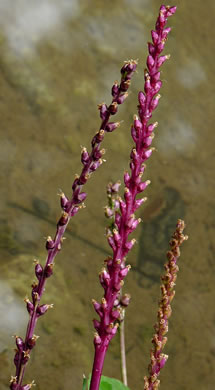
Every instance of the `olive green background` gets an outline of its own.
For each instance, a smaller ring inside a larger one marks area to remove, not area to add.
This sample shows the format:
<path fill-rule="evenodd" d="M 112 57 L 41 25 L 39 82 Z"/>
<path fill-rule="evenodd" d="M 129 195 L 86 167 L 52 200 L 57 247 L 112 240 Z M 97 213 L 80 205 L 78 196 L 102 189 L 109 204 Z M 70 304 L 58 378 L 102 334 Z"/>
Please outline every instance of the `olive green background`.
<path fill-rule="evenodd" d="M 0 390 L 7 390 L 10 375 L 14 375 L 13 354 L 14 343 L 13 334 L 24 336 L 28 317 L 23 300 L 26 295 L 30 295 L 30 286 L 34 278 L 33 259 L 37 258 L 44 264 L 46 254 L 44 237 L 55 234 L 55 226 L 60 214 L 58 191 L 60 187 L 69 197 L 74 174 L 81 172 L 80 145 L 89 148 L 91 139 L 100 126 L 97 104 L 103 101 L 110 103 L 110 90 L 114 81 L 120 78 L 119 72 L 124 60 L 139 58 L 138 72 L 134 75 L 128 98 L 120 108 L 117 120 L 124 121 L 119 129 L 105 137 L 106 163 L 94 173 L 86 186 L 87 195 L 86 206 L 70 223 L 62 251 L 57 257 L 53 277 L 48 280 L 43 302 L 54 303 L 54 308 L 38 321 L 36 332 L 40 337 L 30 359 L 26 374 L 25 383 L 35 379 L 38 390 L 51 390 L 81 389 L 82 375 L 90 373 L 93 357 L 93 331 L 92 320 L 95 316 L 90 298 L 101 299 L 102 291 L 98 281 L 98 274 L 109 249 L 104 236 L 106 221 L 102 211 L 106 201 L 106 183 L 123 178 L 123 170 L 127 169 L 131 146 L 130 127 L 137 103 L 137 93 L 144 85 L 143 72 L 151 30 L 154 26 L 160 4 L 158 0 L 110 0 L 106 1 L 50 0 L 38 1 L 28 0 L 0 0 L 0 250 Z M 153 327 L 155 323 L 161 271 L 171 233 L 178 217 L 185 218 L 189 240 L 183 245 L 172 315 L 169 326 L 168 342 L 165 349 L 169 359 L 161 375 L 161 389 L 186 390 L 213 390 L 215 378 L 215 332 L 214 251 L 215 247 L 214 152 L 214 24 L 215 4 L 213 0 L 177 0 L 178 12 L 169 19 L 168 25 L 173 27 L 166 45 L 165 54 L 171 53 L 171 59 L 162 66 L 162 97 L 153 119 L 159 122 L 153 145 L 156 149 L 148 163 L 144 178 L 152 182 L 145 192 L 148 200 L 139 213 L 143 221 L 135 233 L 138 243 L 127 258 L 132 267 L 123 290 L 132 294 L 132 299 L 126 314 L 126 342 L 128 373 L 128 383 L 131 389 L 143 388 L 143 377 L 147 372 Z M 111 345 L 105 362 L 104 375 L 120 378 L 119 339 L 117 335 Z"/>

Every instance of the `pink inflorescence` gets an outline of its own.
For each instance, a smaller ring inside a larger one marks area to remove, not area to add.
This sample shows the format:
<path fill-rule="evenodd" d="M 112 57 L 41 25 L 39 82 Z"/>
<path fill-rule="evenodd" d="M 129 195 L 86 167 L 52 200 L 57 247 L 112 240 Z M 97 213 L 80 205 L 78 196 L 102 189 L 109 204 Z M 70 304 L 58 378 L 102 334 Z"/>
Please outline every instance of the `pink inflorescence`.
<path fill-rule="evenodd" d="M 144 92 L 139 92 L 138 97 L 138 116 L 134 115 L 134 120 L 131 129 L 131 134 L 135 144 L 130 155 L 130 172 L 125 172 L 124 177 L 125 188 L 124 189 L 124 199 L 118 198 L 120 211 L 115 211 L 114 215 L 115 221 L 115 225 L 113 229 L 108 231 L 107 237 L 109 245 L 112 248 L 113 256 L 107 259 L 106 263 L 107 269 L 105 267 L 100 274 L 100 282 L 104 290 L 104 296 L 99 304 L 93 299 L 93 304 L 96 311 L 99 316 L 99 320 L 94 320 L 94 325 L 96 332 L 94 337 L 95 351 L 94 362 L 92 374 L 90 390 L 98 390 L 104 360 L 107 349 L 111 340 L 117 332 L 118 322 L 117 320 L 120 315 L 120 307 L 118 306 L 116 311 L 114 303 L 119 296 L 123 281 L 131 267 L 125 264 L 126 256 L 135 243 L 135 239 L 129 240 L 129 236 L 136 228 L 141 221 L 135 217 L 135 212 L 147 198 L 144 197 L 136 199 L 137 196 L 143 192 L 150 182 L 149 180 L 142 181 L 142 176 L 145 169 L 145 161 L 149 159 L 153 150 L 150 146 L 154 136 L 153 132 L 157 125 L 157 122 L 149 124 L 152 114 L 158 104 L 160 97 L 158 93 L 162 85 L 160 78 L 160 67 L 170 56 L 161 54 L 164 48 L 167 37 L 171 29 L 166 27 L 168 17 L 175 13 L 177 7 L 172 7 L 161 5 L 158 18 L 156 22 L 155 29 L 151 33 L 153 42 L 148 44 L 149 54 L 147 58 L 147 67 L 145 74 Z"/>
<path fill-rule="evenodd" d="M 84 205 L 83 203 L 87 196 L 86 192 L 82 191 L 83 185 L 87 182 L 91 175 L 103 162 L 102 157 L 106 150 L 100 148 L 106 132 L 112 132 L 120 126 L 120 122 L 110 122 L 110 117 L 116 114 L 118 110 L 118 106 L 124 102 L 128 94 L 127 91 L 130 85 L 132 77 L 137 67 L 137 61 L 131 60 L 125 62 L 121 69 L 121 80 L 120 84 L 114 83 L 111 91 L 112 95 L 112 101 L 108 107 L 104 102 L 98 106 L 100 112 L 101 122 L 100 128 L 91 141 L 91 151 L 89 154 L 86 148 L 82 148 L 81 157 L 83 168 L 80 175 L 76 175 L 75 179 L 72 186 L 73 193 L 71 199 L 68 199 L 62 191 L 60 195 L 62 214 L 57 224 L 57 231 L 53 240 L 49 235 L 46 241 L 46 248 L 48 253 L 45 266 L 44 267 L 36 260 L 35 273 L 38 281 L 32 284 L 31 300 L 27 298 L 25 299 L 27 310 L 30 316 L 24 340 L 17 336 L 16 339 L 16 347 L 14 362 L 16 369 L 15 376 L 11 376 L 10 386 L 11 390 L 27 390 L 31 387 L 33 383 L 24 385 L 22 384 L 27 364 L 30 358 L 30 354 L 36 343 L 38 337 L 34 333 L 37 321 L 40 316 L 46 313 L 48 309 L 54 306 L 50 304 L 39 305 L 45 288 L 47 278 L 51 276 L 53 272 L 54 260 L 57 254 L 61 249 L 64 234 L 67 226 L 70 220 Z"/>

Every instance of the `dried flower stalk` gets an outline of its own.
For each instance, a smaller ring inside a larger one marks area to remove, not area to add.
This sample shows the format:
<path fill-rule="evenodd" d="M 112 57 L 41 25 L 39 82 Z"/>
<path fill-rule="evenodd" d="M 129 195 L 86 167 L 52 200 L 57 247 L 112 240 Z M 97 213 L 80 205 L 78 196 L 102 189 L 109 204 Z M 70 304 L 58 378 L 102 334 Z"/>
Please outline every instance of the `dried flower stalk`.
<path fill-rule="evenodd" d="M 180 254 L 180 250 L 179 248 L 184 241 L 188 239 L 188 236 L 184 235 L 183 231 L 185 227 L 184 221 L 178 220 L 175 231 L 170 242 L 170 249 L 167 253 L 167 263 L 164 265 L 165 269 L 165 274 L 161 278 L 162 282 L 161 289 L 161 298 L 159 302 L 158 316 L 158 320 L 154 327 L 155 329 L 155 333 L 152 339 L 153 347 L 151 351 L 151 361 L 148 369 L 149 371 L 149 376 L 144 376 L 144 390 L 157 390 L 159 386 L 160 381 L 158 377 L 168 358 L 168 356 L 162 352 L 167 340 L 166 335 L 168 331 L 168 320 L 172 313 L 171 304 L 173 297 L 174 299 L 175 292 L 174 288 L 179 268 L 177 264 Z"/>

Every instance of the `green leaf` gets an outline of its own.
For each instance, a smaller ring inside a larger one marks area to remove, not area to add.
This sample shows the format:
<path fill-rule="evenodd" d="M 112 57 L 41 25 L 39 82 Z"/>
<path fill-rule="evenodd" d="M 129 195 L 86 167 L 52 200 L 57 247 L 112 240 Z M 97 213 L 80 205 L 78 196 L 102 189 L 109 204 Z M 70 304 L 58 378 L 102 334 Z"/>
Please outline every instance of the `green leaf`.
<path fill-rule="evenodd" d="M 105 376 L 102 376 L 101 379 L 99 390 L 128 390 L 130 389 L 126 386 L 120 381 L 114 378 L 110 378 Z M 88 382 L 88 386 L 90 387 L 90 383 L 91 377 L 90 375 Z"/>

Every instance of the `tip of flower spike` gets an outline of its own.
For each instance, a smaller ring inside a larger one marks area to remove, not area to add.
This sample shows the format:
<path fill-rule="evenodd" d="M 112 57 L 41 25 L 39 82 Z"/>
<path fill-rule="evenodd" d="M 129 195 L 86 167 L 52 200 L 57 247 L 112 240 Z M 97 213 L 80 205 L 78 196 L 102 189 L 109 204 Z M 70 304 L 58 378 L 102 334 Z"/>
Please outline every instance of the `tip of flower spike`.
<path fill-rule="evenodd" d="M 176 11 L 177 9 L 177 6 L 171 6 L 167 5 L 166 8 L 166 10 L 168 13 L 169 11 L 172 16 Z"/>
<path fill-rule="evenodd" d="M 134 59 L 129 59 L 131 60 L 127 60 L 123 62 L 128 65 L 131 64 L 137 65 L 138 64 L 138 60 L 140 59 L 132 60 Z"/>

